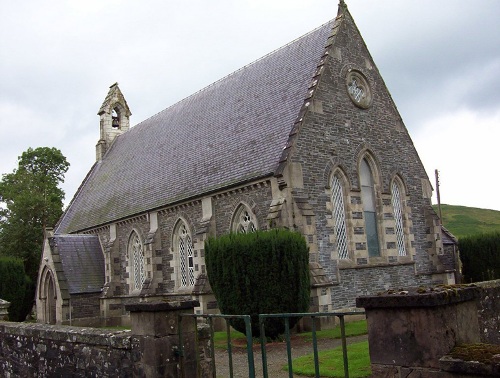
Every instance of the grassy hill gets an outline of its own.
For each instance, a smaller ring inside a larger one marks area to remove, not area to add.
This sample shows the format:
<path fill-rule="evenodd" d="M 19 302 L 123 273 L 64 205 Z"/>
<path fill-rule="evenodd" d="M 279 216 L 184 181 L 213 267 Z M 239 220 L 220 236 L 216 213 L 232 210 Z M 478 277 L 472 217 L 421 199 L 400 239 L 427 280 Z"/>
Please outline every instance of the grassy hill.
<path fill-rule="evenodd" d="M 460 206 L 442 204 L 441 206 L 443 221 L 443 225 L 453 234 L 458 238 L 465 236 L 489 232 L 500 231 L 500 211 Z M 433 205 L 434 210 L 438 213 L 437 205 Z"/>

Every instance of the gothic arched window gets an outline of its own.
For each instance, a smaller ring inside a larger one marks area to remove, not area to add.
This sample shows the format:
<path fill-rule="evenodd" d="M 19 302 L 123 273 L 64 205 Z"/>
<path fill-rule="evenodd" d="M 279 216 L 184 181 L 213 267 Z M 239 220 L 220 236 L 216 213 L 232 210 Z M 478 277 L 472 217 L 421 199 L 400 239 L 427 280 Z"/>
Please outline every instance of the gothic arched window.
<path fill-rule="evenodd" d="M 336 240 L 336 245 L 339 259 L 348 259 L 349 255 L 347 245 L 347 234 L 345 209 L 344 200 L 344 189 L 340 178 L 338 174 L 333 176 L 331 184 L 332 193 L 331 197 L 332 205 L 332 215 L 334 223 L 334 232 Z"/>
<path fill-rule="evenodd" d="M 187 287 L 195 285 L 194 268 L 194 250 L 191 235 L 186 225 L 183 221 L 179 221 L 175 231 L 174 240 L 176 251 L 178 255 L 178 269 L 179 273 L 178 278 L 180 287 Z"/>
<path fill-rule="evenodd" d="M 145 261 L 143 245 L 141 241 L 137 232 L 133 231 L 130 237 L 128 246 L 130 258 L 132 263 L 131 266 L 131 287 L 132 291 L 141 290 L 146 277 Z"/>
<path fill-rule="evenodd" d="M 397 241 L 398 255 L 401 256 L 405 256 L 407 255 L 405 243 L 404 227 L 403 218 L 403 212 L 404 210 L 402 194 L 403 194 L 400 183 L 393 179 L 391 190 L 392 194 L 392 204 L 394 212 L 395 228 L 396 237 Z"/>
<path fill-rule="evenodd" d="M 231 228 L 233 232 L 242 233 L 246 233 L 255 232 L 258 228 L 256 218 L 252 211 L 244 204 L 240 204 L 235 213 L 233 219 Z"/>
<path fill-rule="evenodd" d="M 112 128 L 116 129 L 120 129 L 120 111 L 118 107 L 115 107 L 112 111 Z"/>
<path fill-rule="evenodd" d="M 367 240 L 367 244 L 369 256 L 372 257 L 380 256 L 380 252 L 378 232 L 377 216 L 376 211 L 375 192 L 373 174 L 366 158 L 361 161 L 359 176 L 360 174 L 361 193 L 363 205 L 365 224 L 365 229 Z"/>

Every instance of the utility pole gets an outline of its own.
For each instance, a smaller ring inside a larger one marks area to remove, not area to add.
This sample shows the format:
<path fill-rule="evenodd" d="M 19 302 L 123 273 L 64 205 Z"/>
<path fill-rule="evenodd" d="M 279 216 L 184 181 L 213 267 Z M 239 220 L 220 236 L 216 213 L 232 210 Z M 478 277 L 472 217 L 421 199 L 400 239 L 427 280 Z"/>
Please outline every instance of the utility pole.
<path fill-rule="evenodd" d="M 435 170 L 436 188 L 437 197 L 438 209 L 439 213 L 440 223 L 442 226 L 442 214 L 441 210 L 440 191 L 439 172 L 436 168 Z"/>

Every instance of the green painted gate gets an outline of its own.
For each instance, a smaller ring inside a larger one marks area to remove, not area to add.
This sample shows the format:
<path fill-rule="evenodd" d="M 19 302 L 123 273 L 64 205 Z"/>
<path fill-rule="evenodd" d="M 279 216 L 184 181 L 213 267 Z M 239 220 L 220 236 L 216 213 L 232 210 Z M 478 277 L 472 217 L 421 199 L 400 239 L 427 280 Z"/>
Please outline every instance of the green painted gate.
<path fill-rule="evenodd" d="M 355 312 L 302 313 L 266 314 L 259 314 L 260 341 L 260 346 L 262 357 L 262 373 L 264 378 L 269 378 L 268 369 L 266 339 L 264 328 L 264 321 L 268 318 L 283 318 L 285 323 L 285 339 L 287 350 L 287 356 L 288 374 L 290 378 L 294 377 L 293 376 L 292 347 L 290 334 L 289 319 L 295 317 L 310 318 L 312 327 L 312 344 L 311 346 L 314 358 L 315 373 L 315 377 L 320 378 L 319 369 L 320 365 L 318 355 L 318 349 L 316 333 L 316 319 L 323 317 L 338 317 L 340 325 L 343 355 L 343 360 L 344 376 L 349 378 L 347 351 L 347 345 L 345 331 L 345 316 L 354 315 L 364 315 L 363 311 Z M 254 340 L 252 336 L 251 318 L 250 315 L 207 315 L 181 314 L 179 321 L 194 321 L 195 323 L 204 318 L 209 326 L 211 359 L 210 361 L 213 378 L 217 378 L 214 338 L 214 319 L 222 319 L 225 321 L 227 336 L 227 346 L 229 374 L 230 378 L 234 377 L 233 355 L 231 333 L 231 328 L 229 324 L 229 319 L 241 319 L 245 322 L 246 336 L 247 341 L 248 377 L 252 378 L 256 377 L 254 357 Z M 192 378 L 194 377 L 185 377 L 183 365 L 183 346 L 184 344 L 182 332 L 179 335 L 179 357 L 181 378 Z M 199 353 L 197 353 L 198 377 L 202 377 L 199 358 Z M 195 339 L 198 345 L 199 340 Z"/>

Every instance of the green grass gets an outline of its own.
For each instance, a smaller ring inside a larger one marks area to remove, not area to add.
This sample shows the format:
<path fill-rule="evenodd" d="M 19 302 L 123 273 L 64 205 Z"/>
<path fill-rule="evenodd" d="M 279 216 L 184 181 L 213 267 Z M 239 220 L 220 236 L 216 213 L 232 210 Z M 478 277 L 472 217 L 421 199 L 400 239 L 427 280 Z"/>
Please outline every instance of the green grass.
<path fill-rule="evenodd" d="M 356 336 L 360 335 L 367 334 L 367 325 L 366 320 L 357 321 L 345 323 L 345 332 L 347 337 Z M 337 326 L 333 329 L 317 331 L 316 334 L 317 339 L 337 339 L 341 338 L 341 333 L 340 326 Z M 307 333 L 302 333 L 297 336 L 304 337 L 308 341 L 312 341 L 312 333 L 311 332 Z"/>
<path fill-rule="evenodd" d="M 227 349 L 227 333 L 224 331 L 220 331 L 218 332 L 214 332 L 214 344 L 215 348 L 223 349 Z M 246 337 L 243 333 L 233 330 L 231 332 L 231 338 L 232 342 L 236 341 L 240 341 L 245 343 L 246 346 Z"/>
<path fill-rule="evenodd" d="M 347 337 L 362 335 L 367 333 L 367 324 L 365 320 L 351 322 L 345 323 L 345 331 Z M 341 339 L 341 333 L 340 326 L 336 326 L 335 328 L 327 330 L 316 331 L 316 336 L 318 340 L 323 339 Z M 214 333 L 214 344 L 215 348 L 223 349 L 227 349 L 227 333 L 224 331 Z M 232 330 L 231 333 L 231 340 L 238 343 L 238 345 L 245 347 L 246 345 L 246 336 L 242 333 Z M 302 338 L 306 341 L 312 341 L 312 332 L 299 333 L 297 336 Z M 254 338 L 254 343 L 260 343 L 260 340 Z"/>
<path fill-rule="evenodd" d="M 347 348 L 348 356 L 349 377 L 354 378 L 369 377 L 371 373 L 368 341 L 350 344 Z M 338 347 L 333 349 L 325 351 L 318 352 L 319 370 L 321 377 L 344 377 L 343 356 L 342 347 Z M 315 376 L 314 363 L 314 356 L 311 354 L 296 358 L 292 361 L 293 367 L 293 373 L 308 376 Z M 287 364 L 282 368 L 287 371 Z"/>
<path fill-rule="evenodd" d="M 500 211 L 460 206 L 441 204 L 443 225 L 454 235 L 458 238 L 478 234 L 500 231 Z M 439 215 L 437 205 L 432 206 Z"/>

